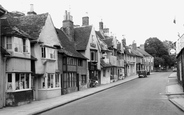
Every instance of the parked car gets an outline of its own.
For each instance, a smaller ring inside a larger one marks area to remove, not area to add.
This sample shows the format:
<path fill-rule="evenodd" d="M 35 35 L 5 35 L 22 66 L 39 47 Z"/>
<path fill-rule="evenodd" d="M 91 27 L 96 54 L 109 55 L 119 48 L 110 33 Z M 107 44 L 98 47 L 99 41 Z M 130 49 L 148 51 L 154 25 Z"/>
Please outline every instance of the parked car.
<path fill-rule="evenodd" d="M 173 68 L 173 72 L 177 72 L 177 68 Z"/>
<path fill-rule="evenodd" d="M 147 71 L 145 70 L 140 70 L 138 71 L 137 71 L 139 78 L 142 77 L 147 77 Z"/>

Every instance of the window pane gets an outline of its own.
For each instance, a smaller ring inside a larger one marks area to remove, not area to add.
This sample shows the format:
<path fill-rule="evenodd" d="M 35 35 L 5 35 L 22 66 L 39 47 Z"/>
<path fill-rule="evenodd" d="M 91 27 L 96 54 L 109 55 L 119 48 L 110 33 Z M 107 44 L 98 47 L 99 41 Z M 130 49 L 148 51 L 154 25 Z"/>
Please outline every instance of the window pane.
<path fill-rule="evenodd" d="M 55 78 L 55 85 L 56 87 L 60 87 L 60 84 L 59 75 L 60 74 L 56 73 Z"/>
<path fill-rule="evenodd" d="M 12 49 L 12 38 L 11 37 L 7 37 L 6 42 L 6 48 L 8 49 Z"/>
<path fill-rule="evenodd" d="M 16 88 L 16 90 L 19 90 L 20 89 L 19 82 L 20 82 L 19 79 L 19 74 L 17 72 L 15 75 Z"/>
<path fill-rule="evenodd" d="M 21 89 L 25 89 L 25 86 L 24 88 L 25 84 L 25 79 L 24 74 L 21 74 L 21 75 L 20 88 Z"/>
<path fill-rule="evenodd" d="M 28 90 L 29 87 L 29 74 L 26 74 L 26 85 L 25 85 Z"/>
<path fill-rule="evenodd" d="M 7 86 L 7 90 L 12 90 L 12 74 L 8 74 L 7 80 L 8 78 L 7 82 L 8 80 Z"/>

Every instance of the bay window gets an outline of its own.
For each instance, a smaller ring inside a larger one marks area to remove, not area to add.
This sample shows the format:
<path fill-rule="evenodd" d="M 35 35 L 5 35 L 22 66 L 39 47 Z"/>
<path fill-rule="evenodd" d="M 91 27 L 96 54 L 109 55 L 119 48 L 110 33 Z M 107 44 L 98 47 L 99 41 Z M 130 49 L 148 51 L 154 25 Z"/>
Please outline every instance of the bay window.
<path fill-rule="evenodd" d="M 20 53 L 27 52 L 28 52 L 28 45 L 29 41 L 28 43 L 27 39 L 23 38 L 13 37 L 4 37 L 2 41 L 4 42 L 4 45 L 3 45 L 5 49 Z"/>
<path fill-rule="evenodd" d="M 61 87 L 60 80 L 61 82 L 60 75 L 59 73 L 54 73 L 56 74 L 52 73 L 48 73 L 42 77 L 41 80 L 41 88 L 44 89 L 48 89 L 57 88 Z"/>
<path fill-rule="evenodd" d="M 51 59 L 55 59 L 55 49 L 53 48 L 48 47 L 44 46 L 42 46 L 41 49 L 42 58 Z"/>
<path fill-rule="evenodd" d="M 18 91 L 27 89 L 31 89 L 31 74 L 29 73 L 7 73 L 7 81 L 6 79 L 7 83 L 7 91 Z"/>

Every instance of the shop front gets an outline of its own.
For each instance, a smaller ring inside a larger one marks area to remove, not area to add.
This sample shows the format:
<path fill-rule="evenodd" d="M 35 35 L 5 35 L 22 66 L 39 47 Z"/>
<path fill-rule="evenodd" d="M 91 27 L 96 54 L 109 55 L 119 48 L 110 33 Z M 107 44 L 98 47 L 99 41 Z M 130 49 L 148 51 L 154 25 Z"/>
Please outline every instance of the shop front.
<path fill-rule="evenodd" d="M 97 69 L 97 62 L 88 62 L 89 74 L 89 80 L 97 80 L 99 84 L 100 82 L 101 84 L 100 74 L 100 70 Z"/>

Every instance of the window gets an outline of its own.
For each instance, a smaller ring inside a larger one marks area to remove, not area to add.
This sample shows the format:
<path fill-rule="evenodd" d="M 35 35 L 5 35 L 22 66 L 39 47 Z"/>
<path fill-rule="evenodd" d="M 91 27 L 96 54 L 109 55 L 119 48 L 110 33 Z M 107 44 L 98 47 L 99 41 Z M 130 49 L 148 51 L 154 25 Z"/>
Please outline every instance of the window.
<path fill-rule="evenodd" d="M 83 85 L 87 83 L 87 79 L 86 75 L 81 75 L 81 84 Z"/>
<path fill-rule="evenodd" d="M 92 50 L 90 51 L 91 61 L 93 61 L 97 62 L 97 51 Z"/>
<path fill-rule="evenodd" d="M 59 73 L 56 73 L 55 76 L 55 87 L 60 87 L 60 80 Z"/>
<path fill-rule="evenodd" d="M 53 48 L 42 46 L 41 49 L 42 58 L 53 59 L 55 59 L 55 49 Z"/>
<path fill-rule="evenodd" d="M 17 90 L 25 89 L 29 89 L 29 74 L 21 73 L 16 73 L 15 75 L 16 89 Z"/>
<path fill-rule="evenodd" d="M 22 39 L 23 45 L 23 52 L 28 52 L 28 46 L 26 46 L 26 40 L 24 39 Z"/>
<path fill-rule="evenodd" d="M 53 88 L 54 83 L 53 85 L 53 80 L 54 76 L 53 78 L 54 74 L 52 74 L 48 73 L 48 79 L 47 80 L 48 88 Z"/>
<path fill-rule="evenodd" d="M 42 54 L 42 58 L 46 58 L 46 52 L 45 47 L 41 47 Z"/>
<path fill-rule="evenodd" d="M 47 88 L 51 89 L 49 88 L 57 88 L 61 87 L 60 82 L 60 77 L 59 73 L 53 74 L 55 73 L 48 73 L 48 74 L 43 76 L 41 80 L 41 88 L 45 89 Z"/>
<path fill-rule="evenodd" d="M 20 90 L 29 89 L 32 87 L 30 87 L 31 83 L 30 84 L 31 80 L 30 82 L 30 76 L 29 75 L 31 74 L 27 73 L 8 73 L 7 76 L 7 91 L 11 91 L 16 90 L 14 91 L 18 90 L 16 91 Z"/>
<path fill-rule="evenodd" d="M 12 38 L 10 37 L 6 37 L 6 49 L 12 49 Z"/>
<path fill-rule="evenodd" d="M 7 89 L 8 91 L 12 91 L 12 74 L 8 74 L 8 77 L 7 80 L 8 78 L 7 82 L 8 80 L 7 85 Z"/>
<path fill-rule="evenodd" d="M 70 65 L 75 65 L 73 66 L 77 65 L 77 62 L 75 58 L 67 57 L 67 64 Z"/>
<path fill-rule="evenodd" d="M 83 66 L 83 60 L 79 59 L 78 62 L 78 66 Z"/>
<path fill-rule="evenodd" d="M 76 87 L 76 73 L 70 72 L 68 73 L 64 73 L 64 79 L 63 77 L 64 84 L 64 88 L 75 87 Z"/>

